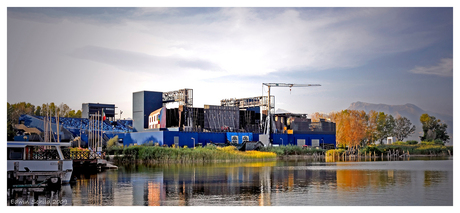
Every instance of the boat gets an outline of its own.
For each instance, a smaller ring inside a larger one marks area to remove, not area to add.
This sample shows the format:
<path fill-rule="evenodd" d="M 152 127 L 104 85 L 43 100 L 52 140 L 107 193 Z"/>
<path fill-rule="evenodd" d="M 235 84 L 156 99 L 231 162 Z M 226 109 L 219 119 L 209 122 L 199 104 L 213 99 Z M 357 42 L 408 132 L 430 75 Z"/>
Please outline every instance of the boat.
<path fill-rule="evenodd" d="M 48 187 L 55 186 L 60 187 L 61 184 L 70 182 L 73 169 L 73 162 L 69 154 L 63 153 L 61 147 L 70 147 L 72 143 L 40 142 L 19 142 L 7 141 L 7 162 L 8 184 L 9 188 L 14 185 L 19 186 L 39 187 L 42 186 Z"/>

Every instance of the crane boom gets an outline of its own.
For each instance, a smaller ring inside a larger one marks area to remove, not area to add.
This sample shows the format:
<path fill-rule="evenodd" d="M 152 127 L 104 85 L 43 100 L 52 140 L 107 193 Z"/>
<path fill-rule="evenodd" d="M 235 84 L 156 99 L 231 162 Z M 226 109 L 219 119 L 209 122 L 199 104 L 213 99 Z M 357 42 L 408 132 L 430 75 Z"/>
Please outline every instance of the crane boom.
<path fill-rule="evenodd" d="M 322 86 L 319 84 L 299 84 L 281 83 L 263 83 L 262 86 L 267 86 L 268 88 L 268 103 L 267 118 L 265 133 L 266 134 L 268 139 L 268 144 L 270 141 L 271 126 L 272 118 L 271 120 L 270 94 L 270 88 L 273 87 L 303 87 L 318 86 Z"/>
<path fill-rule="evenodd" d="M 319 84 L 298 84 L 282 83 L 263 83 L 263 85 L 270 87 L 301 87 L 318 86 L 322 86 Z"/>

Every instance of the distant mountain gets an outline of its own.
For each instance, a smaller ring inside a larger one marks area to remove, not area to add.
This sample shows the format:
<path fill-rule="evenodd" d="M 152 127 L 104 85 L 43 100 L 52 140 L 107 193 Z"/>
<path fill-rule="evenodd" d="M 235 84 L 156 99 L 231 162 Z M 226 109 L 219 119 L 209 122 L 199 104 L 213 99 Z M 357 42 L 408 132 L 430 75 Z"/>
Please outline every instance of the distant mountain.
<path fill-rule="evenodd" d="M 416 126 L 416 130 L 415 133 L 405 140 L 419 140 L 419 136 L 423 135 L 422 125 L 420 121 L 420 116 L 425 113 L 435 117 L 448 125 L 448 129 L 447 130 L 450 137 L 450 144 L 452 144 L 453 138 L 453 116 L 445 115 L 424 110 L 413 104 L 398 105 L 376 104 L 361 102 L 358 101 L 351 104 L 347 109 L 356 110 L 363 110 L 367 113 L 372 110 L 379 112 L 383 112 L 386 114 L 390 114 L 395 117 L 399 115 L 408 118 L 412 123 L 412 124 Z"/>

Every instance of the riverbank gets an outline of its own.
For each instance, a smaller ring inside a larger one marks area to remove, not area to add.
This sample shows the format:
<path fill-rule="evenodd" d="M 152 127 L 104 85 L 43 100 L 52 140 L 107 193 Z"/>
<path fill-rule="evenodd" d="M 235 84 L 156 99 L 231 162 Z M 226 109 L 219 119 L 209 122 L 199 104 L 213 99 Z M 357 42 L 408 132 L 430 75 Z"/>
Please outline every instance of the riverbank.
<path fill-rule="evenodd" d="M 112 148 L 108 150 L 108 154 L 114 155 L 114 161 L 131 161 L 154 162 L 175 162 L 179 163 L 190 162 L 209 162 L 232 161 L 255 160 L 275 160 L 277 156 L 274 152 L 246 151 L 245 152 L 239 151 L 234 146 L 222 147 L 210 146 L 190 148 L 178 148 L 154 146 L 131 146 L 122 148 L 118 147 Z"/>
<path fill-rule="evenodd" d="M 341 149 L 326 150 L 313 148 L 306 148 L 292 145 L 272 147 L 265 147 L 258 151 L 239 151 L 233 146 L 222 147 L 210 146 L 190 148 L 180 148 L 153 146 L 112 147 L 108 151 L 108 160 L 114 161 L 118 163 L 124 162 L 145 163 L 176 163 L 209 162 L 234 162 L 257 161 L 289 160 L 300 159 L 310 159 L 319 160 L 331 157 L 342 159 L 358 159 L 391 157 L 395 158 L 415 156 L 453 156 L 453 146 L 448 146 L 425 144 L 418 144 L 416 145 L 381 145 L 367 146 L 360 149 L 349 150 Z"/>

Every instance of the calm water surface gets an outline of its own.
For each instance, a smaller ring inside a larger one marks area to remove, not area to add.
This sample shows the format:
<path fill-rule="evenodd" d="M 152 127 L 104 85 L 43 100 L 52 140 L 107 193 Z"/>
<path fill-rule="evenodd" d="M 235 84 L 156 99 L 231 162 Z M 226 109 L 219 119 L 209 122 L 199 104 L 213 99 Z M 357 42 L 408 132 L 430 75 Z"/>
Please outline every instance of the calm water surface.
<path fill-rule="evenodd" d="M 190 165 L 130 165 L 120 166 L 118 170 L 111 170 L 96 174 L 80 175 L 75 183 L 63 186 L 61 190 L 43 195 L 35 196 L 35 200 L 43 201 L 37 205 L 112 206 L 273 206 L 313 206 L 355 205 L 424 206 L 453 205 L 453 158 L 433 158 L 417 159 L 411 158 L 411 160 L 399 161 L 322 162 L 308 160 L 238 163 L 198 164 Z M 30 205 L 30 203 L 18 203 L 18 201 L 34 201 L 34 197 L 23 195 L 16 195 L 7 205 Z"/>

